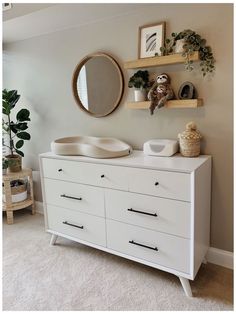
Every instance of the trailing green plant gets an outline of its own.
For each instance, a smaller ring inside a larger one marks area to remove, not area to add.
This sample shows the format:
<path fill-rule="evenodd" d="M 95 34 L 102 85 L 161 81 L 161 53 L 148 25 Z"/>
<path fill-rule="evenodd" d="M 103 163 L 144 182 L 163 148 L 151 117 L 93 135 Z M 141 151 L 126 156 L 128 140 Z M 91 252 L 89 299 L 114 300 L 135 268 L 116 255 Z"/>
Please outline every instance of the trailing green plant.
<path fill-rule="evenodd" d="M 185 66 L 185 70 L 191 71 L 194 69 L 193 62 L 190 58 L 194 51 L 199 51 L 200 65 L 203 76 L 206 76 L 207 73 L 213 73 L 215 70 L 215 59 L 214 59 L 211 47 L 206 45 L 206 39 L 202 38 L 198 33 L 188 29 L 178 33 L 171 33 L 171 39 L 166 39 L 165 43 L 168 42 L 169 46 L 166 43 L 164 47 L 161 47 L 161 52 L 165 55 L 173 53 L 175 45 L 177 40 L 184 39 L 183 51 L 182 56 L 186 59 Z"/>
<path fill-rule="evenodd" d="M 8 135 L 9 139 L 9 146 L 6 142 L 5 137 L 3 137 L 3 145 L 9 148 L 11 156 L 13 156 L 14 152 L 23 157 L 24 153 L 20 150 L 23 146 L 25 140 L 30 140 L 31 137 L 29 133 L 25 131 L 28 127 L 28 121 L 30 121 L 30 113 L 28 109 L 22 109 L 17 112 L 16 117 L 16 122 L 12 121 L 11 118 L 12 110 L 15 108 L 16 104 L 20 98 L 20 95 L 18 95 L 16 90 L 9 90 L 4 89 L 2 92 L 2 113 L 5 117 L 2 120 L 2 129 L 4 135 Z"/>
<path fill-rule="evenodd" d="M 147 70 L 144 71 L 140 70 L 135 73 L 134 74 L 129 80 L 128 87 L 131 88 L 133 87 L 137 89 L 146 89 L 148 87 L 149 79 L 149 74 Z"/>
<path fill-rule="evenodd" d="M 175 38 L 166 38 L 164 43 L 165 45 L 161 47 L 160 48 L 161 54 L 164 55 L 168 55 L 174 53 L 175 41 L 176 43 Z"/>

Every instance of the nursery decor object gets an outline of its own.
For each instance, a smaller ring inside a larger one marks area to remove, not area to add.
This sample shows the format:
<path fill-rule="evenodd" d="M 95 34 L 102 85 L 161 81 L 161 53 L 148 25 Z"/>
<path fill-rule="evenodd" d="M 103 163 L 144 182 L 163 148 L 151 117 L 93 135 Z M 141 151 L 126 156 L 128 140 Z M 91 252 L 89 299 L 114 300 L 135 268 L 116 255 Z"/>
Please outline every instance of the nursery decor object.
<path fill-rule="evenodd" d="M 17 210 L 31 206 L 31 213 L 35 215 L 34 199 L 33 186 L 32 169 L 22 169 L 21 171 L 16 173 L 12 172 L 2 176 L 3 186 L 3 201 L 2 205 L 3 211 L 6 211 L 7 219 L 7 224 L 13 224 L 13 211 Z"/>
<path fill-rule="evenodd" d="M 151 115 L 152 115 L 156 107 L 160 108 L 164 106 L 167 101 L 174 98 L 174 93 L 172 88 L 170 84 L 170 77 L 165 73 L 161 73 L 163 74 L 158 75 L 155 82 L 149 91 L 148 95 L 148 99 L 151 101 L 150 106 L 150 111 Z"/>
<path fill-rule="evenodd" d="M 186 124 L 186 130 L 181 133 L 178 135 L 180 148 L 180 152 L 183 156 L 188 157 L 196 157 L 200 155 L 200 141 L 202 137 L 200 133 L 197 129 L 197 127 L 195 123 L 194 122 L 190 122 Z"/>
<path fill-rule="evenodd" d="M 183 47 L 185 43 L 186 43 L 184 39 L 178 39 L 180 40 L 176 40 L 175 45 L 174 52 L 177 53 L 182 53 L 184 52 L 184 48 Z"/>
<path fill-rule="evenodd" d="M 197 98 L 195 86 L 194 88 L 194 85 L 190 82 L 187 81 L 183 83 L 180 87 L 178 93 L 178 98 L 181 99 L 192 99 Z"/>
<path fill-rule="evenodd" d="M 178 141 L 174 140 L 164 139 L 153 139 L 144 143 L 143 147 L 143 151 L 145 155 L 158 156 L 169 157 L 175 154 L 178 150 Z"/>
<path fill-rule="evenodd" d="M 164 45 L 165 31 L 165 22 L 159 22 L 161 23 L 157 23 L 141 26 L 139 29 L 139 47 L 138 58 L 142 58 L 153 57 L 156 55 L 160 55 L 161 54 L 160 47 Z"/>
<path fill-rule="evenodd" d="M 73 156 L 80 155 L 95 158 L 111 158 L 120 157 L 128 155 L 132 153 L 132 147 L 126 143 L 115 138 L 102 137 L 82 136 L 75 136 L 73 137 L 69 137 L 61 138 L 54 140 L 51 144 L 51 149 L 54 154 L 68 156 L 68 155 Z"/>
<path fill-rule="evenodd" d="M 72 80 L 72 88 L 74 99 L 81 110 L 92 117 L 100 118 L 111 114 L 119 105 L 123 96 L 124 88 L 124 79 L 122 70 L 116 59 L 112 56 L 103 52 L 95 52 L 84 57 L 75 68 Z"/>
<path fill-rule="evenodd" d="M 172 33 L 170 39 L 165 39 L 165 44 L 160 48 L 163 55 L 167 55 L 173 53 L 181 52 L 183 57 L 185 58 L 185 69 L 191 72 L 194 68 L 191 58 L 195 51 L 199 52 L 200 63 L 200 67 L 203 75 L 204 76 L 209 73 L 213 73 L 215 69 L 215 59 L 214 59 L 211 47 L 206 45 L 206 39 L 203 38 L 193 30 L 188 29 L 177 33 Z"/>
<path fill-rule="evenodd" d="M 134 86 L 135 90 L 134 91 L 135 101 L 145 101 L 146 99 L 146 89 L 148 88 L 149 78 L 149 74 L 147 70 L 144 71 L 140 70 L 139 70 L 131 77 L 130 77 L 128 85 L 129 88 L 133 88 Z"/>
<path fill-rule="evenodd" d="M 20 109 L 16 115 L 16 122 L 12 121 L 11 114 L 14 108 L 20 97 L 21 96 L 17 94 L 17 90 L 13 90 L 7 91 L 5 88 L 2 92 L 2 114 L 6 117 L 2 119 L 3 141 L 3 145 L 10 149 L 10 154 L 4 157 L 10 161 L 8 168 L 9 172 L 16 172 L 21 170 L 21 155 L 23 158 L 24 153 L 20 150 L 24 144 L 24 140 L 30 140 L 30 134 L 25 131 L 28 127 L 28 121 L 30 121 L 30 113 L 28 109 Z M 6 140 L 6 136 L 8 137 Z"/>
<path fill-rule="evenodd" d="M 26 198 L 27 200 L 27 185 L 25 181 L 23 180 L 17 179 L 19 180 L 14 180 L 10 182 L 11 190 L 12 203 L 20 202 L 25 200 Z M 3 197 L 3 201 L 6 202 L 6 197 L 4 192 Z"/>

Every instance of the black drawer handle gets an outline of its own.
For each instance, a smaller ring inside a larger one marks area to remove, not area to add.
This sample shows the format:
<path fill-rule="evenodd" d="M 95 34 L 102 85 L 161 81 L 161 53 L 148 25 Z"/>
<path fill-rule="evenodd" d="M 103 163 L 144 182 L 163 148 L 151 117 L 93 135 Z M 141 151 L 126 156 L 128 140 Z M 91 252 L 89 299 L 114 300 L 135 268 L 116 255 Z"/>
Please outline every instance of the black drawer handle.
<path fill-rule="evenodd" d="M 155 182 L 155 186 L 159 185 L 159 182 Z"/>
<path fill-rule="evenodd" d="M 66 222 L 68 221 L 63 221 L 63 225 L 64 224 L 78 228 L 83 229 L 84 229 L 84 226 L 80 226 L 73 224 Z"/>
<path fill-rule="evenodd" d="M 60 197 L 72 199 L 79 200 L 81 201 L 83 199 L 81 197 L 79 198 L 71 196 L 65 195 L 67 194 L 64 194 L 60 195 Z"/>
<path fill-rule="evenodd" d="M 59 170 L 58 168 L 58 172 L 61 172 L 62 171 L 61 167 Z"/>
<path fill-rule="evenodd" d="M 133 208 L 128 208 L 127 210 L 129 211 L 138 213 L 147 215 L 157 217 L 158 216 L 155 212 L 154 214 L 152 213 L 145 212 L 137 210 L 131 209 Z"/>
<path fill-rule="evenodd" d="M 106 176 L 103 174 L 102 173 L 101 178 L 104 178 Z"/>
<path fill-rule="evenodd" d="M 132 244 L 143 247 L 153 250 L 158 251 L 158 248 L 157 247 L 153 247 L 147 246 L 143 244 L 138 243 L 132 240 L 128 242 L 131 244 Z"/>

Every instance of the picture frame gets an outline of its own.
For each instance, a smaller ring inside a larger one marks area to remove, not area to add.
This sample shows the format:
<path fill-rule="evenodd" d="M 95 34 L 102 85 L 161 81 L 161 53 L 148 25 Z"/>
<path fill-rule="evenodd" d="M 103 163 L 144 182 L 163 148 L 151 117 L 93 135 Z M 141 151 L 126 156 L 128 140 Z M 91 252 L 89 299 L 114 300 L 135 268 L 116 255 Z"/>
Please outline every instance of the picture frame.
<path fill-rule="evenodd" d="M 160 47 L 165 45 L 164 44 L 165 38 L 165 33 L 166 23 L 164 22 L 158 22 L 160 23 L 155 23 L 146 25 L 139 27 L 139 31 L 138 50 L 138 58 L 144 58 L 153 57 L 158 53 L 159 57 L 161 54 Z"/>

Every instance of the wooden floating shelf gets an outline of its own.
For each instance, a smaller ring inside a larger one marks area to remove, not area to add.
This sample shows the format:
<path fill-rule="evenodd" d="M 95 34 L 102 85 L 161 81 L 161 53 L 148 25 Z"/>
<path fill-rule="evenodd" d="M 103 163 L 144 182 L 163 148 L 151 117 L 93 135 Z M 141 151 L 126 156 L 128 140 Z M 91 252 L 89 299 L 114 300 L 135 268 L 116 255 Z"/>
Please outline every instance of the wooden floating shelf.
<path fill-rule="evenodd" d="M 203 100 L 201 99 L 186 99 L 182 100 L 168 100 L 164 108 L 174 109 L 175 108 L 195 108 L 203 106 Z M 126 107 L 130 109 L 149 109 L 150 105 L 150 101 L 146 101 L 142 102 L 131 102 L 127 103 Z"/>
<path fill-rule="evenodd" d="M 172 55 L 162 56 L 146 58 L 138 59 L 133 61 L 129 61 L 124 63 L 124 68 L 127 69 L 145 68 L 150 67 L 154 67 L 173 64 L 185 63 L 185 58 L 181 56 L 183 55 L 181 54 L 174 54 Z M 194 61 L 198 61 L 199 59 L 199 52 L 197 51 L 190 56 L 190 60 Z"/>

